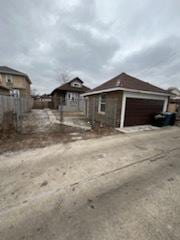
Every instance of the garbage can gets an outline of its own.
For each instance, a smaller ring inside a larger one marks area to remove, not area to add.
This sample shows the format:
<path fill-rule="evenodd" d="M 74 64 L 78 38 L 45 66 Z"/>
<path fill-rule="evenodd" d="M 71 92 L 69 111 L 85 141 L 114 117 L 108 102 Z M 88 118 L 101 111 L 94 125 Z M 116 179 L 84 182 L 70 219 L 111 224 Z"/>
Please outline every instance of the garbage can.
<path fill-rule="evenodd" d="M 170 125 L 171 117 L 171 113 L 169 112 L 165 112 L 164 115 L 164 126 L 166 126 Z"/>
<path fill-rule="evenodd" d="M 156 115 L 155 114 L 154 119 L 152 125 L 155 126 L 159 127 L 163 127 L 164 125 L 165 116 L 161 113 L 160 113 Z"/>
<path fill-rule="evenodd" d="M 174 113 L 169 112 L 165 112 L 164 115 L 165 116 L 164 121 L 164 126 L 173 125 L 175 124 L 176 114 Z"/>
<path fill-rule="evenodd" d="M 174 126 L 173 125 L 175 124 L 176 120 L 176 113 L 172 113 L 172 117 L 170 123 L 170 125 Z"/>

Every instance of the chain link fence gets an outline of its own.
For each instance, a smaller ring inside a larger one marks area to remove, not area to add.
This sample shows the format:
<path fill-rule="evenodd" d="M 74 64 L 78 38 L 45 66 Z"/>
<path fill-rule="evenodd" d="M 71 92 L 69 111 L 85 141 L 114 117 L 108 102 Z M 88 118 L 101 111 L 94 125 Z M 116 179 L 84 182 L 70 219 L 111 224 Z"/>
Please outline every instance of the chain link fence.
<path fill-rule="evenodd" d="M 56 106 L 60 113 L 60 120 L 63 121 L 64 117 L 64 116 L 66 113 L 74 115 L 75 114 L 85 114 L 85 99 L 65 99 L 61 97 L 59 97 L 54 100 L 56 100 L 55 105 L 53 101 L 52 104 L 52 106 Z"/>
<path fill-rule="evenodd" d="M 22 124 L 22 120 L 23 116 L 25 113 L 30 111 L 32 107 L 32 98 L 30 97 L 18 97 L 6 96 L 0 95 L 0 130 L 4 131 L 12 129 L 14 129 L 17 131 L 21 131 Z"/>

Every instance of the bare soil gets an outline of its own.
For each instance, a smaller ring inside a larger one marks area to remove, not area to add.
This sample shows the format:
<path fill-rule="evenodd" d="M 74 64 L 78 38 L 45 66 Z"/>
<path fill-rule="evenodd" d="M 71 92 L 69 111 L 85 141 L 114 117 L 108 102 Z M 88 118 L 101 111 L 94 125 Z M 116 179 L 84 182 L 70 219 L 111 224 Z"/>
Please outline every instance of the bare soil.
<path fill-rule="evenodd" d="M 101 127 L 97 126 L 93 129 L 89 131 L 60 124 L 54 124 L 50 123 L 46 110 L 34 110 L 29 113 L 24 117 L 21 132 L 18 133 L 14 131 L 12 131 L 0 134 L 0 155 L 4 152 L 23 150 L 34 148 L 40 148 L 55 144 L 71 142 L 83 139 L 99 138 L 99 137 L 111 135 L 116 134 L 121 134 L 114 129 L 106 127 Z"/>

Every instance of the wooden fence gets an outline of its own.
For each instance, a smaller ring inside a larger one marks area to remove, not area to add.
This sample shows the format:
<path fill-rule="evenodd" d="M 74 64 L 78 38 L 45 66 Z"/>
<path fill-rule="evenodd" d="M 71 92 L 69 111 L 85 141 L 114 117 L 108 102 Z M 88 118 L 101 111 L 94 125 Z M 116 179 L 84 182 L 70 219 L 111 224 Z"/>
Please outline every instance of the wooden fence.
<path fill-rule="evenodd" d="M 22 124 L 22 120 L 23 116 L 25 113 L 30 111 L 32 107 L 32 98 L 30 97 L 18 97 L 6 96 L 0 95 L 0 130 L 8 130 L 12 128 L 16 129 L 18 132 L 21 128 Z"/>

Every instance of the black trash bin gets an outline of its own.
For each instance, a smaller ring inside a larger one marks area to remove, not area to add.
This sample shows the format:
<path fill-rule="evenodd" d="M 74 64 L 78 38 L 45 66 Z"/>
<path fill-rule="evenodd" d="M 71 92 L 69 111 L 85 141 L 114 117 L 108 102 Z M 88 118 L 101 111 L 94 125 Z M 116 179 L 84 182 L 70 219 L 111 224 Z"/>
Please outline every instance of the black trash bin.
<path fill-rule="evenodd" d="M 170 125 L 171 117 L 171 113 L 170 112 L 166 112 L 162 114 L 164 115 L 164 126 L 166 126 Z"/>
<path fill-rule="evenodd" d="M 176 120 L 176 113 L 172 113 L 172 117 L 170 123 L 170 125 L 174 126 L 173 125 L 175 124 Z"/>
<path fill-rule="evenodd" d="M 154 116 L 154 120 L 152 125 L 160 127 L 166 126 L 173 125 L 175 124 L 176 116 L 176 114 L 174 113 L 168 112 L 164 112 L 166 113 L 160 113 Z"/>
<path fill-rule="evenodd" d="M 163 114 L 161 113 L 160 113 L 156 115 L 155 114 L 152 125 L 155 126 L 159 127 L 163 127 L 164 126 L 164 122 L 165 118 Z"/>
<path fill-rule="evenodd" d="M 173 125 L 175 124 L 176 114 L 174 113 L 169 112 L 165 112 L 164 115 L 165 117 L 164 122 L 164 126 Z"/>

